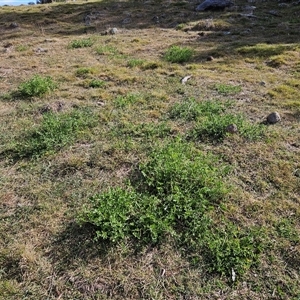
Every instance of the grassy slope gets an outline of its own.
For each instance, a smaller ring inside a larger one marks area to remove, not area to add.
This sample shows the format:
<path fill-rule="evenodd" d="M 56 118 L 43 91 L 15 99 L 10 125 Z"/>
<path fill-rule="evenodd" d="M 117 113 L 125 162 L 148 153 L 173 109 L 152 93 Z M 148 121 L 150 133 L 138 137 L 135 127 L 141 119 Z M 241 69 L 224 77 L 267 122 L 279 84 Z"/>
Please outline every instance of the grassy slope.
<path fill-rule="evenodd" d="M 300 299 L 300 268 L 299 221 L 300 183 L 299 179 L 300 125 L 300 65 L 299 52 L 300 6 L 278 7 L 275 1 L 257 1 L 255 14 L 258 18 L 242 18 L 243 1 L 237 1 L 237 11 L 196 13 L 189 2 L 98 2 L 42 5 L 33 7 L 0 7 L 1 50 L 0 57 L 0 154 L 0 299 L 272 299 Z M 216 223 L 229 220 L 241 228 L 260 226 L 263 230 L 264 249 L 258 265 L 252 267 L 233 284 L 228 276 L 208 272 L 206 263 L 199 252 L 199 261 L 195 266 L 170 239 L 157 246 L 149 246 L 137 252 L 131 241 L 118 245 L 93 242 L 92 229 L 76 225 L 75 219 L 90 196 L 109 187 L 122 185 L 137 164 L 146 160 L 152 145 L 186 133 L 193 126 L 193 122 L 170 118 L 168 113 L 174 104 L 183 102 L 192 97 L 199 101 L 215 99 L 221 102 L 230 99 L 234 105 L 230 109 L 233 114 L 244 113 L 249 122 L 261 123 L 270 112 L 277 110 L 281 114 L 282 122 L 266 128 L 266 137 L 251 143 L 239 135 L 229 136 L 219 143 L 194 141 L 195 147 L 218 156 L 220 160 L 232 166 L 233 170 L 225 182 L 232 185 L 232 190 L 221 206 L 210 213 Z M 43 111 L 49 109 L 57 116 L 87 109 L 92 112 L 93 126 L 79 128 L 76 136 L 70 135 L 65 147 L 47 152 L 38 158 L 20 158 L 10 156 L 8 149 L 18 140 L 21 145 L 26 143 L 24 132 L 36 128 L 43 121 Z M 15 92 L 20 84 L 36 74 L 52 77 L 59 87 L 45 96 L 28 99 L 16 97 Z M 163 55 L 171 45 L 189 46 L 196 51 L 191 62 L 182 64 L 173 64 L 163 60 Z M 91 47 L 73 49 L 69 46 L 72 40 L 91 38 L 94 43 Z M 89 27 L 84 26 L 83 17 L 93 11 L 95 18 Z M 104 87 L 88 88 L 92 78 L 105 81 Z M 110 27 L 118 27 L 117 35 L 100 35 Z M 186 85 L 182 85 L 180 79 L 188 74 L 192 76 Z M 267 12 L 275 8 L 281 15 L 276 17 Z M 19 27 L 14 29 L 7 28 L 11 22 L 17 22 Z M 225 91 L 232 86 L 240 86 L 241 90 Z M 138 58 L 143 65 L 132 67 Z M 48 52 L 39 52 L 37 48 L 45 48 Z M 215 60 L 207 61 L 207 56 L 213 56 Z"/>

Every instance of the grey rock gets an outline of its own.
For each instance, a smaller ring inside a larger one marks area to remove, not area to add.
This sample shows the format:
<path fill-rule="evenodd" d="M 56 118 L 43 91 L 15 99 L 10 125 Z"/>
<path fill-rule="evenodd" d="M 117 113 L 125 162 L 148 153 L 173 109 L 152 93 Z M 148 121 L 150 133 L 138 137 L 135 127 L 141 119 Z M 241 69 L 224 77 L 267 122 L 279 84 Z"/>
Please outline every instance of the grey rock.
<path fill-rule="evenodd" d="M 110 28 L 108 31 L 109 34 L 114 35 L 118 33 L 118 29 L 116 28 Z"/>
<path fill-rule="evenodd" d="M 37 52 L 35 53 L 43 53 L 48 52 L 48 49 L 38 47 L 35 51 Z"/>
<path fill-rule="evenodd" d="M 289 5 L 288 3 L 280 3 L 279 2 L 278 7 L 282 8 L 286 8 L 290 6 Z"/>
<path fill-rule="evenodd" d="M 233 134 L 234 134 L 238 132 L 238 128 L 236 124 L 231 124 L 226 127 L 226 132 Z"/>
<path fill-rule="evenodd" d="M 17 28 L 20 26 L 16 23 L 14 22 L 10 24 L 9 27 L 11 29 Z"/>
<path fill-rule="evenodd" d="M 300 169 L 296 169 L 294 172 L 294 176 L 295 176 L 300 178 Z"/>
<path fill-rule="evenodd" d="M 127 18 L 126 18 L 122 20 L 122 24 L 127 24 L 131 23 L 131 18 L 129 17 Z"/>
<path fill-rule="evenodd" d="M 272 10 L 268 11 L 268 14 L 278 17 L 279 17 L 283 16 L 277 11 L 275 10 Z"/>
<path fill-rule="evenodd" d="M 230 7 L 234 5 L 234 4 L 232 1 L 228 0 L 205 0 L 205 1 L 196 7 L 196 11 L 216 10 L 222 10 L 228 7 Z"/>
<path fill-rule="evenodd" d="M 267 116 L 267 122 L 270 124 L 274 124 L 282 120 L 281 119 L 281 118 L 278 112 L 274 111 L 276 112 L 273 112 Z"/>

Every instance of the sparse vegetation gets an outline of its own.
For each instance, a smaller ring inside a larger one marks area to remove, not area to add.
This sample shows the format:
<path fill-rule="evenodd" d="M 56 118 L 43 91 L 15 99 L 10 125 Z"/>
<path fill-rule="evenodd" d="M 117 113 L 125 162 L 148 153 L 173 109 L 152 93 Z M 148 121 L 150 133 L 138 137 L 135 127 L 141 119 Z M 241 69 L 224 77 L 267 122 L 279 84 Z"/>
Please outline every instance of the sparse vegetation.
<path fill-rule="evenodd" d="M 28 97 L 41 96 L 49 92 L 54 90 L 57 86 L 57 85 L 50 76 L 44 77 L 43 77 L 39 75 L 34 75 L 32 78 L 20 84 L 18 88 L 18 94 L 22 97 Z"/>
<path fill-rule="evenodd" d="M 190 61 L 192 57 L 194 52 L 193 49 L 189 48 L 190 47 L 171 46 L 166 52 L 164 56 L 165 60 L 166 60 L 172 63 L 182 63 Z"/>
<path fill-rule="evenodd" d="M 225 95 L 230 95 L 240 93 L 242 89 L 241 86 L 236 86 L 228 84 L 215 84 L 214 88 L 216 89 L 218 93 Z"/>
<path fill-rule="evenodd" d="M 12 148 L 7 152 L 12 154 L 14 158 L 33 157 L 38 157 L 44 154 L 51 154 L 67 145 L 71 144 L 81 131 L 90 127 L 95 126 L 96 122 L 95 116 L 86 110 L 74 110 L 73 112 L 57 114 L 49 113 L 44 115 L 41 124 L 29 129 L 22 133 L 17 142 L 13 144 Z"/>
<path fill-rule="evenodd" d="M 30 6 L 0 6 L 1 31 L 0 54 L 0 300 L 111 299 L 242 299 L 300 299 L 299 261 L 300 173 L 299 156 L 300 72 L 299 55 L 300 7 L 289 1 L 285 6 L 277 1 L 256 1 L 254 17 L 244 17 L 246 1 L 236 0 L 234 10 L 195 13 L 193 2 L 139 1 L 114 3 L 110 1 L 79 0 Z M 282 121 L 272 124 L 266 122 L 267 115 L 277 111 Z M 280 12 L 280 17 L 270 15 L 272 11 Z M 190 75 L 187 83 L 181 80 Z"/>
<path fill-rule="evenodd" d="M 105 82 L 101 80 L 97 79 L 94 79 L 89 82 L 89 87 L 94 88 L 99 88 L 105 86 Z"/>
<path fill-rule="evenodd" d="M 94 43 L 94 42 L 91 38 L 88 38 L 84 39 L 76 39 L 71 41 L 69 45 L 69 47 L 74 49 L 78 48 L 82 48 L 91 47 Z"/>

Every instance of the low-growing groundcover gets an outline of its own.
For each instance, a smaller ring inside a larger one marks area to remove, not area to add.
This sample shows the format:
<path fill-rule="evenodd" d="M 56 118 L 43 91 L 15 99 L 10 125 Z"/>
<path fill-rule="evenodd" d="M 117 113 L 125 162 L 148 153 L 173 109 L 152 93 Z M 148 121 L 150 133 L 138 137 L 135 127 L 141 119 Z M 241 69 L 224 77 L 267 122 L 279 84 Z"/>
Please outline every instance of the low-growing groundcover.
<path fill-rule="evenodd" d="M 96 241 L 107 240 L 114 243 L 131 239 L 139 246 L 159 244 L 165 239 L 172 237 L 181 248 L 193 258 L 193 262 L 197 264 L 197 252 L 204 258 L 210 271 L 230 275 L 233 270 L 240 276 L 254 264 L 259 261 L 259 255 L 262 249 L 262 244 L 259 239 L 259 229 L 246 229 L 240 228 L 228 220 L 224 220 L 224 226 L 216 225 L 209 215 L 221 202 L 225 201 L 229 188 L 223 180 L 230 170 L 228 166 L 220 164 L 216 157 L 198 150 L 192 144 L 179 140 L 175 140 L 163 145 L 156 146 L 152 151 L 148 161 L 140 164 L 138 174 L 128 182 L 126 187 L 111 188 L 90 198 L 90 206 L 86 206 L 78 219 L 81 225 L 88 223 L 96 226 Z"/>
<path fill-rule="evenodd" d="M 31 128 L 23 133 L 16 142 L 13 143 L 7 153 L 12 155 L 14 158 L 18 159 L 26 157 L 37 157 L 47 153 L 49 154 L 54 152 L 73 142 L 81 131 L 89 127 L 92 127 L 96 125 L 96 117 L 88 109 L 75 109 L 74 111 L 58 114 L 50 113 L 44 114 L 41 122 L 38 126 Z"/>
<path fill-rule="evenodd" d="M 33 77 L 26 81 L 25 81 L 19 85 L 18 89 L 17 94 L 22 97 L 28 97 L 41 96 L 45 94 L 54 90 L 57 86 L 57 85 L 50 76 L 43 77 L 43 76 L 38 75 L 34 75 Z"/>
<path fill-rule="evenodd" d="M 187 134 L 188 139 L 199 140 L 207 140 L 215 142 L 220 142 L 228 135 L 227 128 L 230 124 L 235 124 L 238 129 L 238 134 L 244 138 L 251 141 L 264 137 L 265 129 L 262 124 L 253 124 L 248 121 L 246 117 L 240 114 L 227 113 L 228 108 L 232 107 L 234 103 L 230 101 L 221 101 L 215 100 L 197 101 L 193 98 L 189 98 L 179 103 L 175 103 L 171 108 L 169 112 L 170 119 L 182 119 L 186 121 L 194 121 L 194 125 Z"/>

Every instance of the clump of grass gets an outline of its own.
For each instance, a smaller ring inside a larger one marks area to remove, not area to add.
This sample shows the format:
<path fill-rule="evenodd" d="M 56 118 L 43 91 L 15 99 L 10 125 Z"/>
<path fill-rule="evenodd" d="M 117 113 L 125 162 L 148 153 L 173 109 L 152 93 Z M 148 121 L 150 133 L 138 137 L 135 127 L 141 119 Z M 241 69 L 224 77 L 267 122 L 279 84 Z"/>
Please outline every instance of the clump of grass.
<path fill-rule="evenodd" d="M 241 92 L 242 89 L 241 86 L 237 86 L 228 84 L 215 84 L 214 87 L 216 91 L 220 94 L 225 95 L 233 95 L 238 93 Z"/>
<path fill-rule="evenodd" d="M 134 103 L 135 103 L 141 99 L 141 95 L 138 93 L 129 93 L 126 95 L 120 95 L 115 98 L 114 102 L 115 106 L 119 108 L 123 108 Z"/>
<path fill-rule="evenodd" d="M 41 96 L 49 92 L 54 90 L 57 86 L 57 85 L 50 76 L 44 77 L 43 77 L 39 75 L 34 75 L 32 78 L 20 84 L 18 88 L 17 94 L 22 97 L 28 97 Z"/>
<path fill-rule="evenodd" d="M 131 68 L 137 67 L 141 67 L 145 64 L 145 60 L 141 59 L 130 59 L 129 61 L 128 59 L 127 66 Z"/>
<path fill-rule="evenodd" d="M 89 84 L 89 87 L 94 88 L 100 88 L 105 86 L 105 82 L 101 80 L 97 79 L 93 79 L 89 82 L 88 86 Z"/>
<path fill-rule="evenodd" d="M 217 201 L 225 194 L 226 188 L 220 179 L 220 174 L 225 174 L 225 168 L 217 168 L 213 166 L 214 158 L 210 156 L 204 155 L 188 144 L 177 142 L 172 142 L 167 145 L 154 150 L 147 162 L 139 166 L 139 171 L 142 177 L 136 182 L 124 189 L 111 189 L 107 192 L 99 194 L 91 198 L 93 208 L 86 208 L 81 216 L 80 221 L 91 223 L 97 226 L 97 236 L 114 241 L 126 238 L 136 238 L 142 243 L 159 242 L 165 234 L 185 234 L 189 230 L 195 230 L 189 226 L 191 220 L 195 223 L 204 212 L 208 205 Z M 180 228 L 185 230 L 181 233 Z"/>
<path fill-rule="evenodd" d="M 172 131 L 172 128 L 166 123 L 163 122 L 159 123 L 151 123 L 131 124 L 133 123 L 125 124 L 120 124 L 114 128 L 112 130 L 112 134 L 115 136 L 120 136 L 137 137 L 141 138 L 141 137 L 149 139 L 150 138 L 161 138 L 166 137 L 171 135 Z"/>
<path fill-rule="evenodd" d="M 263 44 L 259 44 L 252 46 L 244 46 L 237 49 L 238 53 L 243 54 L 245 54 L 252 57 L 258 57 L 265 58 L 276 55 L 279 55 L 288 50 L 292 50 L 296 49 L 296 46 L 292 45 L 281 45 L 283 44 L 276 45 Z"/>
<path fill-rule="evenodd" d="M 247 139 L 251 141 L 256 140 L 262 137 L 264 133 L 264 126 L 260 124 L 251 124 L 241 115 L 223 114 L 225 115 L 212 115 L 197 123 L 193 129 L 189 132 L 188 136 L 193 139 L 207 140 L 212 141 L 220 142 L 228 135 L 227 128 L 230 124 L 235 124 L 238 129 L 238 134 Z"/>
<path fill-rule="evenodd" d="M 26 131 L 21 136 L 18 142 L 16 142 L 10 150 L 15 158 L 33 157 L 37 157 L 47 153 L 52 153 L 72 143 L 76 138 L 80 132 L 86 128 L 91 127 L 96 125 L 96 117 L 89 110 L 78 110 L 80 109 L 70 112 L 59 114 L 50 113 L 43 115 L 42 123 L 33 128 Z"/>
<path fill-rule="evenodd" d="M 205 101 L 197 102 L 194 98 L 190 98 L 181 103 L 177 103 L 169 110 L 170 117 L 176 119 L 183 119 L 186 121 L 196 121 L 195 125 L 188 133 L 188 138 L 213 141 L 221 141 L 228 135 L 227 128 L 230 124 L 235 124 L 238 129 L 238 133 L 245 138 L 251 140 L 255 140 L 263 136 L 264 130 L 264 126 L 257 124 L 251 124 L 241 115 L 226 114 L 226 109 L 232 106 L 232 102 L 230 101 L 223 102 L 219 101 Z"/>
<path fill-rule="evenodd" d="M 242 229 L 230 222 L 226 221 L 224 223 L 216 225 L 214 229 L 208 231 L 204 238 L 205 258 L 210 262 L 209 269 L 211 272 L 215 272 L 226 275 L 233 275 L 234 272 L 238 276 L 240 276 L 248 270 L 259 263 L 260 255 L 262 253 L 264 246 L 261 236 L 263 236 L 262 228 L 254 227 L 246 229 Z"/>
<path fill-rule="evenodd" d="M 172 106 L 169 112 L 170 117 L 175 119 L 180 118 L 189 121 L 196 120 L 204 116 L 207 116 L 215 114 L 220 114 L 225 111 L 228 106 L 232 105 L 228 101 L 223 103 L 219 101 L 200 101 L 202 102 L 197 101 L 193 98 L 188 98 L 183 101 Z"/>
<path fill-rule="evenodd" d="M 76 72 L 76 76 L 79 77 L 85 78 L 88 77 L 89 74 L 91 74 L 95 73 L 95 70 L 93 68 L 89 67 L 81 67 L 77 69 Z"/>
<path fill-rule="evenodd" d="M 229 168 L 218 163 L 216 157 L 201 152 L 191 144 L 177 140 L 162 146 L 154 147 L 147 162 L 139 164 L 139 176 L 129 182 L 128 186 L 124 188 L 112 188 L 105 192 L 97 194 L 90 198 L 91 204 L 85 207 L 78 218 L 80 224 L 90 223 L 96 227 L 96 240 L 107 240 L 114 242 L 131 239 L 136 241 L 136 245 L 155 244 L 159 243 L 168 236 L 172 236 L 183 249 L 191 251 L 199 256 L 199 252 L 203 255 L 211 271 L 229 275 L 232 269 L 242 275 L 250 266 L 258 261 L 261 246 L 257 240 L 258 235 L 254 231 L 249 235 L 250 230 L 244 231 L 228 221 L 224 222 L 227 229 L 215 228 L 209 214 L 215 205 L 225 198 L 228 188 L 223 182 L 222 178 L 228 173 Z"/>
<path fill-rule="evenodd" d="M 182 63 L 190 61 L 194 53 L 194 50 L 188 47 L 172 46 L 165 52 L 164 59 L 169 62 L 174 63 Z"/>
<path fill-rule="evenodd" d="M 96 53 L 99 55 L 116 55 L 120 52 L 116 48 L 110 45 L 103 45 L 101 46 L 97 46 L 96 49 Z"/>
<path fill-rule="evenodd" d="M 94 43 L 94 41 L 90 38 L 86 38 L 88 39 L 77 39 L 70 42 L 69 47 L 74 49 L 76 48 L 80 48 L 91 47 Z"/>
<path fill-rule="evenodd" d="M 30 48 L 26 45 L 18 45 L 16 48 L 17 51 L 20 52 L 26 51 Z"/>

